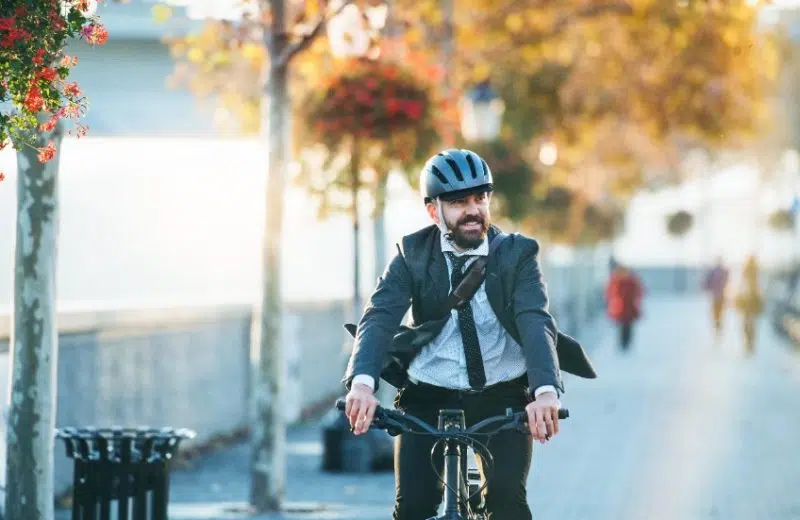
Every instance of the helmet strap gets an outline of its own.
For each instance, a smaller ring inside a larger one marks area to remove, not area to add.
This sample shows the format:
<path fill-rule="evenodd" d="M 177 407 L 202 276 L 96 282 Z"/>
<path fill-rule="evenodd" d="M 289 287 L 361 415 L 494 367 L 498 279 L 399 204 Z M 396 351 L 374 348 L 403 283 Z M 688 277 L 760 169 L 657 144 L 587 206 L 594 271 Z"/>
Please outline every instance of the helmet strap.
<path fill-rule="evenodd" d="M 444 237 L 449 241 L 453 241 L 453 233 L 448 228 L 444 217 L 441 199 L 437 196 L 435 200 L 435 205 L 438 217 L 438 222 L 437 226 Z"/>

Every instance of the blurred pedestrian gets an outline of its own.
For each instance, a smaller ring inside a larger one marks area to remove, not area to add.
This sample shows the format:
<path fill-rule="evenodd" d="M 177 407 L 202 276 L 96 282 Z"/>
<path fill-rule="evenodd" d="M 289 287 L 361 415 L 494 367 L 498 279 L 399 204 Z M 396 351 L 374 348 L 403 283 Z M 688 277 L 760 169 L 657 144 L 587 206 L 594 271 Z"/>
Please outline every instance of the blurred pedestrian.
<path fill-rule="evenodd" d="M 607 310 L 609 317 L 619 325 L 619 345 L 621 350 L 625 351 L 629 349 L 632 339 L 634 323 L 641 317 L 641 301 L 644 293 L 643 284 L 637 275 L 621 263 L 617 263 L 606 289 Z"/>
<path fill-rule="evenodd" d="M 756 320 L 763 310 L 764 302 L 762 294 L 759 286 L 759 268 L 758 263 L 754 255 L 750 255 L 743 266 L 742 275 L 740 286 L 735 299 L 735 305 L 742 317 L 743 335 L 745 346 L 745 352 L 748 356 L 754 354 L 755 348 Z"/>
<path fill-rule="evenodd" d="M 718 257 L 714 266 L 709 270 L 704 281 L 704 289 L 710 293 L 711 297 L 712 317 L 715 335 L 718 339 L 722 331 L 723 319 L 726 291 L 729 281 L 729 271 L 723 262 L 722 258 Z"/>

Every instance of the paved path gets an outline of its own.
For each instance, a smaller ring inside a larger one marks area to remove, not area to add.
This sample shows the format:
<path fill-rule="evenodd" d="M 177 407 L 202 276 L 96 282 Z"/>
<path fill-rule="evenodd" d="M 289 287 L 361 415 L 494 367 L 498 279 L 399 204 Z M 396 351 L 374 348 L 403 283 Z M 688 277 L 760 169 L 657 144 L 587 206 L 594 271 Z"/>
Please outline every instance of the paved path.
<path fill-rule="evenodd" d="M 600 378 L 592 381 L 566 376 L 567 391 L 562 400 L 572 413 L 558 438 L 535 449 L 533 470 L 529 480 L 530 498 L 536 520 L 706 520 L 800 519 L 800 448 L 800 359 L 775 338 L 765 319 L 760 325 L 758 351 L 752 359 L 743 357 L 736 316 L 729 312 L 724 338 L 716 345 L 711 339 L 708 310 L 703 299 L 670 297 L 650 298 L 631 352 L 619 354 L 610 333 L 591 350 Z M 389 519 L 393 494 L 392 474 L 336 475 L 320 473 L 320 431 L 311 426 L 292 430 L 288 440 L 287 513 L 260 518 Z M 173 473 L 171 520 L 241 518 L 245 515 L 225 508 L 243 503 L 248 495 L 247 446 L 235 446 L 196 463 L 192 469 Z"/>
<path fill-rule="evenodd" d="M 673 298 L 649 302 L 646 318 L 636 330 L 636 343 L 629 355 L 618 354 L 610 338 L 593 356 L 600 376 L 597 381 L 570 380 L 563 400 L 574 414 L 561 437 L 535 454 L 535 470 L 530 478 L 531 499 L 537 519 L 694 520 L 717 518 L 727 520 L 800 518 L 800 452 L 797 441 L 800 430 L 800 360 L 777 340 L 765 319 L 760 323 L 758 353 L 752 358 L 744 357 L 737 316 L 728 312 L 724 338 L 715 345 L 709 329 L 710 313 L 703 300 Z"/>

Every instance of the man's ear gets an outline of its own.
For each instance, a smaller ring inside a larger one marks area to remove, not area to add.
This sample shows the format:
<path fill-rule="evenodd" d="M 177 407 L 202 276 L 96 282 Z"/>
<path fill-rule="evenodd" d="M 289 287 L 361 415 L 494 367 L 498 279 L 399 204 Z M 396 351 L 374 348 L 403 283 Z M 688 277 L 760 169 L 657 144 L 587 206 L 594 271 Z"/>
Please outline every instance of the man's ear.
<path fill-rule="evenodd" d="M 430 202 L 426 204 L 426 206 L 427 212 L 434 223 L 439 224 L 439 220 L 436 208 L 436 205 L 432 202 Z"/>

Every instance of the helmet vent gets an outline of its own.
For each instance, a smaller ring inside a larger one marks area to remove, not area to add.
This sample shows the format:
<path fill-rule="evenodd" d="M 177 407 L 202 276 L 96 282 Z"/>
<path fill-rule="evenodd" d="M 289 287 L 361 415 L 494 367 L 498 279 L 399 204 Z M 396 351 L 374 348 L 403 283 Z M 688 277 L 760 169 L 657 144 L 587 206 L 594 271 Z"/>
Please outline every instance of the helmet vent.
<path fill-rule="evenodd" d="M 449 183 L 445 175 L 434 165 L 432 165 L 431 168 L 432 173 L 436 176 L 441 183 L 445 184 L 449 184 Z"/>
<path fill-rule="evenodd" d="M 458 181 L 464 181 L 464 178 L 462 173 L 456 162 L 452 159 L 450 158 L 446 158 L 445 160 L 452 169 Z"/>
<path fill-rule="evenodd" d="M 481 159 L 482 164 L 483 168 L 483 173 L 484 177 L 488 177 L 489 168 L 485 160 Z"/>
<path fill-rule="evenodd" d="M 473 158 L 471 154 L 466 155 L 466 159 L 469 165 L 470 169 L 471 175 L 473 179 L 477 178 L 477 173 Z"/>

